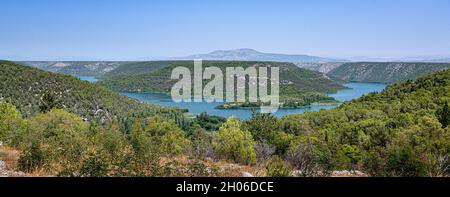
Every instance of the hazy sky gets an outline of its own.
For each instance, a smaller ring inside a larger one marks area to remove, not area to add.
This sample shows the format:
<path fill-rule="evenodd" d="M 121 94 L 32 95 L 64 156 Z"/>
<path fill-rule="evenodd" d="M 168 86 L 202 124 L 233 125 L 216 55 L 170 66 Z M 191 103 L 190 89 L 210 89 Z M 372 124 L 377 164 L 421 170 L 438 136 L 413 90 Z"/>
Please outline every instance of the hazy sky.
<path fill-rule="evenodd" d="M 264 52 L 269 52 L 339 57 L 360 56 L 383 57 L 395 57 L 425 55 L 450 55 L 450 0 L 302 0 L 289 1 L 285 0 L 262 1 L 258 0 L 160 0 L 141 0 L 0 0 L 0 57 L 13 56 L 31 59 L 35 58 L 57 58 L 74 59 L 88 57 L 113 60 L 127 60 L 145 57 L 178 56 L 209 52 L 218 49 L 252 48 Z"/>

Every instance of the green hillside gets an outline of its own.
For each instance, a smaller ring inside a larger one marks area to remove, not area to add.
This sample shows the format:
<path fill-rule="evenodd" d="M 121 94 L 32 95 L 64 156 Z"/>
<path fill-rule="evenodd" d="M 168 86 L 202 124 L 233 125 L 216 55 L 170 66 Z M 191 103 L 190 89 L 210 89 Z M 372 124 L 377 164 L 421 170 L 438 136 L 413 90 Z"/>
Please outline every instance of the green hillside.
<path fill-rule="evenodd" d="M 167 67 L 176 62 L 172 61 L 144 61 L 142 62 L 131 62 L 119 65 L 118 67 L 113 70 L 110 71 L 99 77 L 102 78 L 106 78 L 118 76 L 134 75 L 138 75 L 155 71 L 165 67 Z"/>
<path fill-rule="evenodd" d="M 55 109 L 24 118 L 9 102 L 0 102 L 0 139 L 5 145 L 24 152 L 17 161 L 17 169 L 27 172 L 37 171 L 60 176 L 237 176 L 242 176 L 242 172 L 230 172 L 223 166 L 242 164 L 246 172 L 259 172 L 258 176 L 331 176 L 335 173 L 345 171 L 358 176 L 426 176 L 441 177 L 450 175 L 450 107 L 450 69 L 426 75 L 417 79 L 391 85 L 380 93 L 372 93 L 333 109 L 286 116 L 281 119 L 269 114 L 254 114 L 249 120 L 226 119 L 201 114 L 193 119 L 180 119 L 176 121 L 160 117 L 136 118 L 132 122 L 114 121 L 99 125 L 83 121 L 81 117 L 59 109 Z M 30 95 L 34 95 L 39 87 L 57 90 L 54 95 L 64 95 L 68 92 L 78 92 L 64 97 L 64 106 L 73 103 L 85 108 L 84 103 L 107 103 L 112 99 L 117 108 L 126 102 L 129 111 L 140 111 L 147 107 L 153 109 L 152 113 L 164 115 L 165 110 L 156 111 L 154 106 L 142 105 L 90 84 L 65 75 L 54 74 L 25 67 L 9 62 L 0 62 L 2 98 L 8 93 L 13 102 L 22 111 L 27 111 L 19 101 L 25 100 Z M 110 100 L 105 101 L 91 95 L 100 94 Z M 74 111 L 70 106 L 64 109 Z M 53 83 L 63 88 L 54 87 Z"/>
<path fill-rule="evenodd" d="M 380 63 L 374 62 L 358 62 L 356 63 L 346 63 L 334 69 L 326 74 L 332 77 L 346 81 L 365 82 L 378 82 L 391 84 L 392 83 L 415 79 L 426 74 L 434 71 L 438 71 L 450 68 L 450 63 L 413 63 L 391 62 L 384 62 Z"/>
<path fill-rule="evenodd" d="M 5 61 L 0 61 L 0 98 L 10 100 L 21 112 L 24 116 L 30 116 L 42 110 L 40 108 L 48 102 L 54 103 L 46 105 L 55 105 L 68 111 L 79 115 L 86 119 L 112 119 L 115 117 L 122 117 L 143 113 L 147 114 L 164 113 L 168 114 L 177 112 L 167 108 L 163 108 L 155 105 L 147 105 L 117 94 L 105 88 L 83 81 L 71 76 L 61 74 L 57 74 L 36 69 Z"/>
<path fill-rule="evenodd" d="M 308 105 L 314 102 L 335 102 L 333 98 L 327 96 L 326 94 L 334 91 L 345 88 L 327 77 L 323 74 L 318 72 L 300 68 L 290 63 L 266 62 L 238 61 L 203 61 L 203 68 L 213 66 L 219 67 L 225 73 L 225 67 L 241 67 L 246 68 L 252 66 L 258 67 L 263 66 L 276 66 L 280 67 L 280 100 L 284 103 L 284 107 L 294 107 Z M 132 74 L 106 78 L 98 82 L 98 84 L 119 92 L 158 92 L 169 93 L 172 85 L 179 80 L 171 80 L 170 76 L 173 68 L 180 66 L 186 67 L 193 71 L 193 61 L 179 61 L 173 62 L 170 66 L 151 72 L 138 75 Z M 204 83 L 208 82 L 205 79 Z"/>
<path fill-rule="evenodd" d="M 313 143 L 317 156 L 317 161 L 321 161 L 326 168 L 341 169 L 356 169 L 375 176 L 441 176 L 449 173 L 450 160 L 443 160 L 450 155 L 450 113 L 448 105 L 450 101 L 450 69 L 419 78 L 415 81 L 410 81 L 392 85 L 380 93 L 366 95 L 359 99 L 346 103 L 334 109 L 289 116 L 283 118 L 279 128 L 300 137 L 300 144 Z"/>

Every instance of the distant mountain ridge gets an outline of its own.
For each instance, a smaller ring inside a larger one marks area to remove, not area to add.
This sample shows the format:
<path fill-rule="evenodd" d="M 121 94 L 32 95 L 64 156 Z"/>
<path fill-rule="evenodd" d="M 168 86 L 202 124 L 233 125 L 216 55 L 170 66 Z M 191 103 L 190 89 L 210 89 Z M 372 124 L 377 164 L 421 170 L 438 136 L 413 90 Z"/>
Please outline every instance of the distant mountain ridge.
<path fill-rule="evenodd" d="M 290 62 L 326 62 L 341 61 L 341 60 L 325 58 L 316 56 L 289 54 L 266 53 L 257 51 L 253 49 L 243 48 L 244 49 L 222 50 L 217 50 L 210 53 L 204 54 L 199 54 L 182 57 L 176 57 L 171 59 L 182 60 L 191 60 L 195 59 L 212 60 L 225 60 L 248 61 L 267 61 Z"/>
<path fill-rule="evenodd" d="M 298 63 L 328 63 L 357 62 L 423 62 L 446 63 L 450 63 L 450 54 L 423 55 L 391 57 L 375 56 L 330 56 L 322 57 L 313 55 L 301 54 L 287 54 L 262 52 L 249 48 L 238 48 L 240 49 L 222 50 L 216 50 L 209 53 L 174 57 L 169 55 L 168 56 L 156 55 L 130 57 L 126 58 L 120 57 L 104 58 L 80 56 L 25 56 L 0 54 L 0 60 L 7 60 L 19 62 L 131 62 L 154 61 L 185 60 L 201 59 L 206 60 L 223 60 L 246 61 L 272 61 Z"/>
<path fill-rule="evenodd" d="M 130 62 L 112 61 L 21 61 L 20 63 L 28 66 L 37 68 L 39 69 L 57 73 L 62 73 L 77 76 L 99 76 L 114 70 L 120 66 L 120 65 L 129 63 Z"/>

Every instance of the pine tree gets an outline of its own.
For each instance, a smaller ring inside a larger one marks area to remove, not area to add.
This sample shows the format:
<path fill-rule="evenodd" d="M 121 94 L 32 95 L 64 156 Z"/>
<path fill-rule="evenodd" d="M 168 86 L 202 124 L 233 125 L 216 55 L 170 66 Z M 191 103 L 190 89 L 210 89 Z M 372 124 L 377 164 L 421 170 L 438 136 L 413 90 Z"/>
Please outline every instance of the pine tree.
<path fill-rule="evenodd" d="M 131 131 L 131 143 L 133 148 L 138 156 L 142 156 L 145 155 L 145 146 L 147 139 L 144 135 L 144 132 L 142 126 L 141 120 L 140 118 L 136 118 L 133 124 Z"/>
<path fill-rule="evenodd" d="M 42 96 L 41 101 L 41 103 L 39 107 L 41 113 L 45 113 L 58 106 L 58 102 L 57 102 L 53 92 L 47 92 Z"/>
<path fill-rule="evenodd" d="M 444 106 L 441 109 L 437 110 L 436 114 L 438 119 L 442 126 L 442 128 L 446 128 L 449 125 L 450 121 L 450 112 L 448 104 L 448 102 L 446 102 Z"/>

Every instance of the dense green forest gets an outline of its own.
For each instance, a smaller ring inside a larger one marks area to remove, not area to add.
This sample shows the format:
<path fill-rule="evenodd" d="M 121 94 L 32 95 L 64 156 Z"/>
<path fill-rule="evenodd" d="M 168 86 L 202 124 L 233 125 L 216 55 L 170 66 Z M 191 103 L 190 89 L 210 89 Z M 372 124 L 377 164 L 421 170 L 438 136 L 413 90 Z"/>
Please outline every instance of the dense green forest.
<path fill-rule="evenodd" d="M 114 120 L 99 124 L 95 121 L 84 121 L 80 116 L 52 106 L 42 105 L 40 113 L 27 115 L 21 114 L 20 106 L 3 99 L 0 104 L 0 139 L 3 143 L 20 151 L 20 157 L 17 162 L 17 169 L 25 172 L 44 171 L 52 175 L 67 176 L 242 176 L 242 173 L 236 173 L 229 166 L 239 166 L 257 176 L 330 176 L 337 170 L 360 171 L 371 176 L 450 176 L 450 110 L 448 104 L 450 100 L 450 69 L 427 75 L 414 81 L 408 81 L 391 85 L 381 93 L 372 93 L 333 109 L 288 116 L 280 119 L 272 115 L 255 113 L 249 120 L 228 119 L 202 114 L 193 119 L 186 118 L 180 119 L 162 116 L 158 113 L 150 116 L 136 116 L 131 123 Z M 1 91 L 29 91 L 27 86 L 2 86 Z M 22 67 L 8 62 L 3 62 L 4 67 L 9 65 L 11 70 L 23 69 L 38 73 L 44 72 Z M 33 77 L 31 73 L 27 78 L 33 79 L 32 83 L 49 80 L 45 77 Z M 63 75 L 57 76 L 74 79 Z"/>
<path fill-rule="evenodd" d="M 356 62 L 354 63 L 346 63 L 337 67 L 333 69 L 327 73 L 328 76 L 346 81 L 365 82 L 377 82 L 390 84 L 404 81 L 409 80 L 413 80 L 428 73 L 448 69 L 450 68 L 450 63 L 420 63 L 398 62 Z"/>
<path fill-rule="evenodd" d="M 118 67 L 100 76 L 100 78 L 107 78 L 119 76 L 141 75 L 141 74 L 153 72 L 176 63 L 176 61 L 143 61 L 141 62 L 131 62 L 119 65 Z"/>
<path fill-rule="evenodd" d="M 182 112 L 179 110 L 165 108 L 155 105 L 150 105 L 144 104 L 106 89 L 84 81 L 72 76 L 48 72 L 24 66 L 12 62 L 0 61 L 0 98 L 10 101 L 26 117 L 31 116 L 41 111 L 45 111 L 44 107 L 51 108 L 62 108 L 69 112 L 77 114 L 83 118 L 89 120 L 93 119 L 102 120 L 127 117 L 138 114 L 165 114 L 173 116 Z"/>
<path fill-rule="evenodd" d="M 280 100 L 283 104 L 283 107 L 295 107 L 309 105 L 315 102 L 337 102 L 332 98 L 327 96 L 326 93 L 334 92 L 345 87 L 318 72 L 299 68 L 293 64 L 289 63 L 267 62 L 235 61 L 203 61 L 203 67 L 215 66 L 220 68 L 224 74 L 226 67 L 241 67 L 246 68 L 252 66 L 258 67 L 265 66 L 278 66 L 280 69 Z M 138 75 L 134 74 L 122 75 L 107 78 L 98 82 L 99 85 L 104 86 L 115 91 L 122 92 L 158 92 L 169 93 L 170 89 L 177 80 L 170 80 L 171 72 L 175 67 L 181 66 L 188 68 L 193 71 L 193 61 L 177 61 L 171 63 L 171 65 L 154 71 Z M 135 65 L 146 67 L 148 64 L 142 63 Z M 208 80 L 204 80 L 205 85 Z M 123 68 L 126 70 L 129 68 Z"/>
<path fill-rule="evenodd" d="M 310 112 L 300 115 L 294 115 L 283 118 L 280 122 L 288 122 L 280 129 L 298 136 L 303 136 L 303 146 L 310 145 L 316 147 L 315 152 L 319 153 L 317 158 L 327 167 L 346 169 L 359 169 L 371 175 L 382 176 L 436 176 L 449 175 L 450 131 L 449 123 L 450 115 L 448 104 L 450 100 L 450 69 L 420 78 L 415 81 L 408 81 L 392 85 L 382 92 L 377 94 L 370 94 L 352 102 L 346 103 L 335 109 L 317 112 Z"/>

